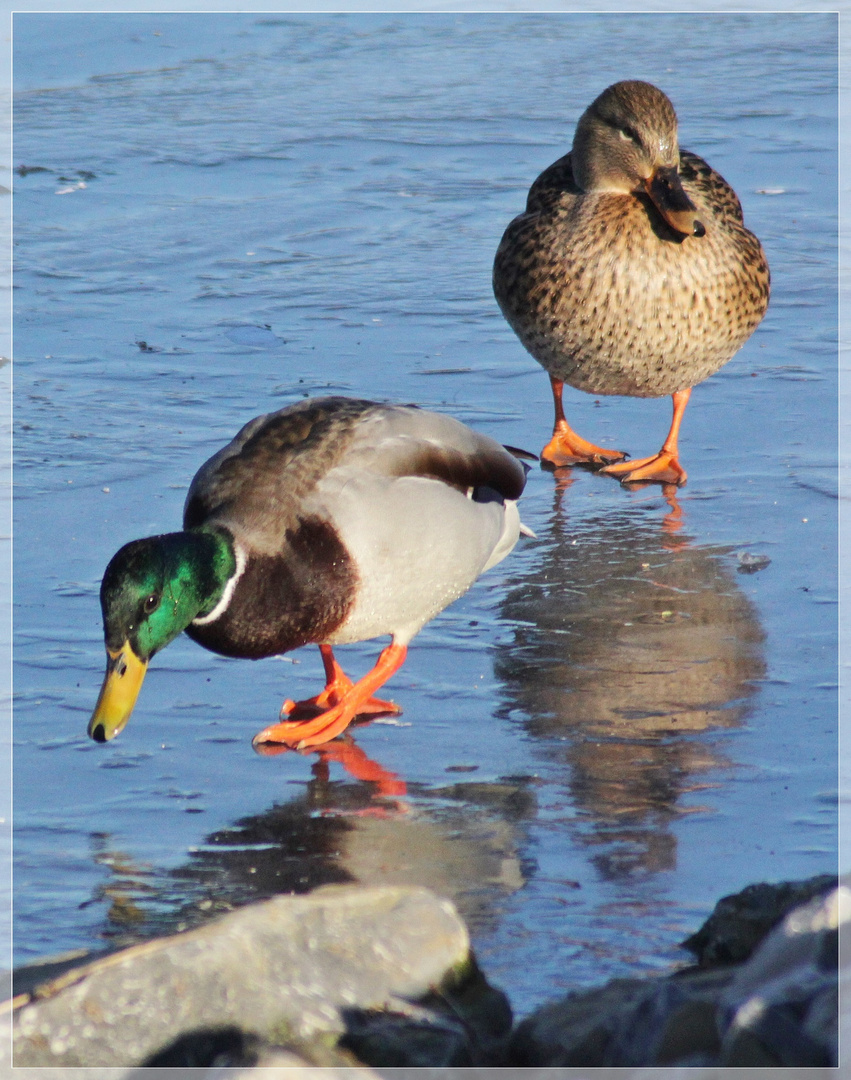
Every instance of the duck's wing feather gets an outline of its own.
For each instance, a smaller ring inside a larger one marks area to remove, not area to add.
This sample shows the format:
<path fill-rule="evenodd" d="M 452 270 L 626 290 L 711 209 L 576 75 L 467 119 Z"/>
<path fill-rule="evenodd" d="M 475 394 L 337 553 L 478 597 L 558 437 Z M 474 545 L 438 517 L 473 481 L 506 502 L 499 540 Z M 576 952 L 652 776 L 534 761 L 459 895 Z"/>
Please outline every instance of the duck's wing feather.
<path fill-rule="evenodd" d="M 743 225 L 743 213 L 740 201 L 734 190 L 719 173 L 710 166 L 704 159 L 686 150 L 681 149 L 679 173 L 686 191 L 696 199 L 709 205 L 714 215 L 721 221 L 728 221 L 739 225 Z"/>
<path fill-rule="evenodd" d="M 347 453 L 346 465 L 365 469 L 391 477 L 414 476 L 435 479 L 464 492 L 487 487 L 509 501 L 518 499 L 524 487 L 526 471 L 514 453 L 487 435 L 474 431 L 454 418 L 412 406 L 381 406 L 362 418 Z"/>
<path fill-rule="evenodd" d="M 572 154 L 568 153 L 553 163 L 538 176 L 531 186 L 527 197 L 526 214 L 545 213 L 563 201 L 565 195 L 573 197 L 582 194 L 574 180 L 572 169 Z"/>
<path fill-rule="evenodd" d="M 343 398 L 321 398 L 298 403 L 275 412 L 256 417 L 242 428 L 230 443 L 215 454 L 199 469 L 190 486 L 184 509 L 184 528 L 197 527 L 213 517 L 224 518 L 235 515 L 250 515 L 252 508 L 261 509 L 264 515 L 272 508 L 285 528 L 290 520 L 295 520 L 299 503 L 346 453 L 359 420 L 375 406 L 372 402 Z"/>
<path fill-rule="evenodd" d="M 184 528 L 193 528 L 212 520 L 240 526 L 239 532 L 254 535 L 264 548 L 274 537 L 281 537 L 299 518 L 302 507 L 324 478 L 339 465 L 394 477 L 409 476 L 432 477 L 463 491 L 487 487 L 509 501 L 519 498 L 525 482 L 525 470 L 521 463 L 495 440 L 473 431 L 455 419 L 411 406 L 393 406 L 346 398 L 321 398 L 308 401 L 253 419 L 223 448 L 201 467 L 190 486 L 184 509 Z"/>

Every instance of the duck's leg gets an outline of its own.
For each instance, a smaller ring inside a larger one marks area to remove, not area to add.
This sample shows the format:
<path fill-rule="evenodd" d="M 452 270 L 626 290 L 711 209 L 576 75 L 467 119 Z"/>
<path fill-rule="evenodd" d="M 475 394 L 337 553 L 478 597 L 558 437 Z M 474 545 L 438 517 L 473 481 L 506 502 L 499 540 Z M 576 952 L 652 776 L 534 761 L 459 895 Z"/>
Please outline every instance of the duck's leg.
<path fill-rule="evenodd" d="M 296 702 L 290 699 L 284 702 L 280 711 L 280 719 L 293 721 L 311 718 L 337 705 L 354 684 L 346 675 L 335 659 L 331 645 L 319 644 L 325 672 L 326 684 L 322 692 L 312 698 Z M 371 698 L 361 705 L 359 715 L 374 714 L 393 714 L 402 711 L 393 701 Z"/>
<path fill-rule="evenodd" d="M 579 436 L 567 423 L 562 404 L 563 381 L 550 376 L 555 412 L 553 435 L 550 441 L 541 452 L 542 459 L 557 467 L 583 463 L 596 465 L 620 461 L 627 456 L 625 452 L 600 448 Z"/>
<path fill-rule="evenodd" d="M 678 434 L 684 412 L 689 400 L 691 388 L 673 393 L 673 417 L 669 432 L 661 449 L 656 455 L 642 459 L 609 465 L 601 469 L 601 473 L 614 476 L 624 483 L 651 481 L 674 484 L 681 486 L 686 483 L 687 475 L 678 460 Z"/>
<path fill-rule="evenodd" d="M 394 641 L 381 652 L 375 665 L 367 674 L 344 690 L 336 703 L 316 717 L 301 721 L 283 721 L 268 727 L 255 736 L 253 743 L 278 742 L 300 749 L 328 742 L 344 731 L 355 717 L 369 710 L 368 705 L 376 700 L 372 698 L 372 693 L 385 683 L 403 664 L 407 651 L 407 646 L 398 644 Z M 392 711 L 400 711 L 394 705 Z"/>

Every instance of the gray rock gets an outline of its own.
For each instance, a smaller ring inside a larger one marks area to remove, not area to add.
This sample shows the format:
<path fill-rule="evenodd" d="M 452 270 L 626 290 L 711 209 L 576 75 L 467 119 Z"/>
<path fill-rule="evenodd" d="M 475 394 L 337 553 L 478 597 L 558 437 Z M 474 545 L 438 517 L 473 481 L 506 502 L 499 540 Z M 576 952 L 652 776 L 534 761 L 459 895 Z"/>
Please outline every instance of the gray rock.
<path fill-rule="evenodd" d="M 188 1076 L 187 1070 L 210 1069 L 216 1070 L 265 1068 L 270 1060 L 280 1061 L 283 1056 L 293 1059 L 305 1067 L 336 1068 L 348 1068 L 359 1067 L 360 1063 L 348 1053 L 322 1041 L 322 1037 L 306 1041 L 290 1039 L 286 1047 L 270 1044 L 258 1035 L 249 1034 L 236 1027 L 230 1026 L 189 1031 L 158 1051 L 144 1062 L 141 1070 L 133 1070 L 124 1080 L 151 1080 L 150 1068 L 180 1070 L 179 1077 Z"/>
<path fill-rule="evenodd" d="M 351 1062 L 337 1062 L 336 1066 L 329 1064 L 320 1066 L 309 1057 L 290 1051 L 273 1048 L 264 1049 L 254 1064 L 240 1068 L 230 1068 L 226 1075 L 227 1080 L 257 1080 L 256 1069 L 262 1069 L 262 1080 L 341 1080 L 342 1075 L 348 1080 L 379 1080 L 378 1074 L 363 1066 L 353 1066 Z M 195 1073 L 192 1080 L 224 1080 L 218 1065 L 199 1076 Z M 139 1076 L 138 1080 L 156 1080 L 156 1074 L 148 1073 L 145 1078 Z M 338 1070 L 343 1067 L 347 1070 L 344 1075 Z M 126 1080 L 136 1080 L 132 1076 Z"/>
<path fill-rule="evenodd" d="M 305 896 L 285 896 L 244 908 L 196 930 L 143 944 L 75 969 L 38 988 L 13 1013 L 15 1066 L 135 1066 L 154 1060 L 183 1038 L 234 1031 L 272 1045 L 322 1041 L 333 1046 L 347 1027 L 347 1011 L 380 1011 L 400 1000 L 422 1000 L 437 987 L 459 993 L 476 975 L 470 956 L 468 933 L 452 905 L 424 889 L 401 887 L 362 889 L 355 886 L 330 886 Z M 504 997 L 491 990 L 504 1009 Z"/>
<path fill-rule="evenodd" d="M 235 1061 L 227 1056 L 204 1067 L 171 1066 L 168 1072 L 153 1071 L 149 1068 L 132 1069 L 118 1068 L 64 1068 L 38 1069 L 16 1068 L 14 1072 L 15 1080 L 158 1080 L 161 1076 L 165 1080 L 241 1080 L 257 1080 L 257 1070 L 262 1069 L 261 1080 L 339 1080 L 343 1076 L 348 1080 L 380 1080 L 379 1075 L 369 1068 L 352 1061 L 350 1057 L 327 1049 L 317 1054 L 316 1047 L 303 1047 L 288 1049 L 260 1044 L 250 1062 Z M 11 1067 L 1 1075 L 12 1075 Z"/>
<path fill-rule="evenodd" d="M 838 1066 L 838 1016 L 839 1006 L 838 947 L 839 925 L 851 922 L 851 890 L 845 884 L 791 912 L 738 971 L 720 999 L 719 1024 L 724 1033 L 720 1061 L 722 1065 L 746 1067 Z"/>
<path fill-rule="evenodd" d="M 837 883 L 836 875 L 820 875 L 800 882 L 764 883 L 750 885 L 738 893 L 727 896 L 718 901 L 712 913 L 700 929 L 683 942 L 683 947 L 694 953 L 701 967 L 742 962 L 750 957 L 754 950 L 765 937 L 791 910 L 829 892 Z"/>

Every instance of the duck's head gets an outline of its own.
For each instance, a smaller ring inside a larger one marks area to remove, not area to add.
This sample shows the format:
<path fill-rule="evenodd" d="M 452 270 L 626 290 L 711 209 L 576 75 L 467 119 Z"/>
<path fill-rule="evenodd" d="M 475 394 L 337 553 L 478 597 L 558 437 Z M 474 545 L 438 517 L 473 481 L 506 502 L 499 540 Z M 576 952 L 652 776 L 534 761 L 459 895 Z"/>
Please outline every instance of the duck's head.
<path fill-rule="evenodd" d="M 199 531 L 168 534 L 134 541 L 121 548 L 111 560 L 103 577 L 100 594 L 107 654 L 106 676 L 87 731 L 89 736 L 100 743 L 114 738 L 127 723 L 138 696 L 150 658 L 174 639 L 197 617 L 210 612 L 221 597 L 227 580 L 234 570 L 233 549 L 224 535 Z"/>
<path fill-rule="evenodd" d="M 575 182 L 586 193 L 626 193 L 645 192 L 670 227 L 682 235 L 703 237 L 706 230 L 680 181 L 676 112 L 667 96 L 654 86 L 643 81 L 621 81 L 610 86 L 595 99 L 579 120 L 573 144 L 572 165 Z"/>

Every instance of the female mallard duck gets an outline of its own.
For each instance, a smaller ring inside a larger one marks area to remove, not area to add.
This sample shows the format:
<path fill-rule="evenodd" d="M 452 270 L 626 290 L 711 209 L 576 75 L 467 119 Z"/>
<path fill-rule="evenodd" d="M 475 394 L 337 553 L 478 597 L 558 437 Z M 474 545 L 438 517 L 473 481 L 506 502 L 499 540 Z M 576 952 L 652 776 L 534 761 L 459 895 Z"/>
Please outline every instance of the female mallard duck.
<path fill-rule="evenodd" d="M 678 461 L 677 434 L 692 387 L 721 368 L 748 339 L 765 314 L 769 297 L 769 269 L 759 240 L 744 227 L 740 203 L 733 189 L 701 158 L 678 147 L 676 114 L 668 98 L 658 88 L 638 80 L 612 84 L 592 103 L 579 120 L 571 152 L 542 172 L 529 191 L 526 212 L 511 221 L 494 258 L 494 292 L 504 315 L 524 345 L 550 374 L 555 408 L 554 436 L 541 455 L 554 466 L 593 462 L 624 482 L 647 480 L 684 484 L 687 475 Z M 596 395 L 673 396 L 673 424 L 658 455 L 627 463 L 625 453 L 596 446 L 577 435 L 566 422 L 561 399 L 564 383 Z"/>
<path fill-rule="evenodd" d="M 403 663 L 409 640 L 431 619 L 513 549 L 521 527 L 516 502 L 525 484 L 525 469 L 509 450 L 453 419 L 411 406 L 391 406 L 337 396 L 306 401 L 253 419 L 197 472 L 186 497 L 183 531 L 134 541 L 119 550 L 107 567 L 100 590 L 107 654 L 106 677 L 87 732 L 98 742 L 113 738 L 128 722 L 150 658 L 183 631 L 201 645 L 223 655 L 255 659 L 275 655 L 309 643 L 319 644 L 327 676 L 324 691 L 308 701 L 283 703 L 282 720 L 256 735 L 254 743 L 277 742 L 301 748 L 325 743 L 343 731 L 356 715 L 399 711 L 395 704 L 371 697 Z M 331 646 L 392 634 L 373 669 L 353 684 L 336 664 Z"/>

